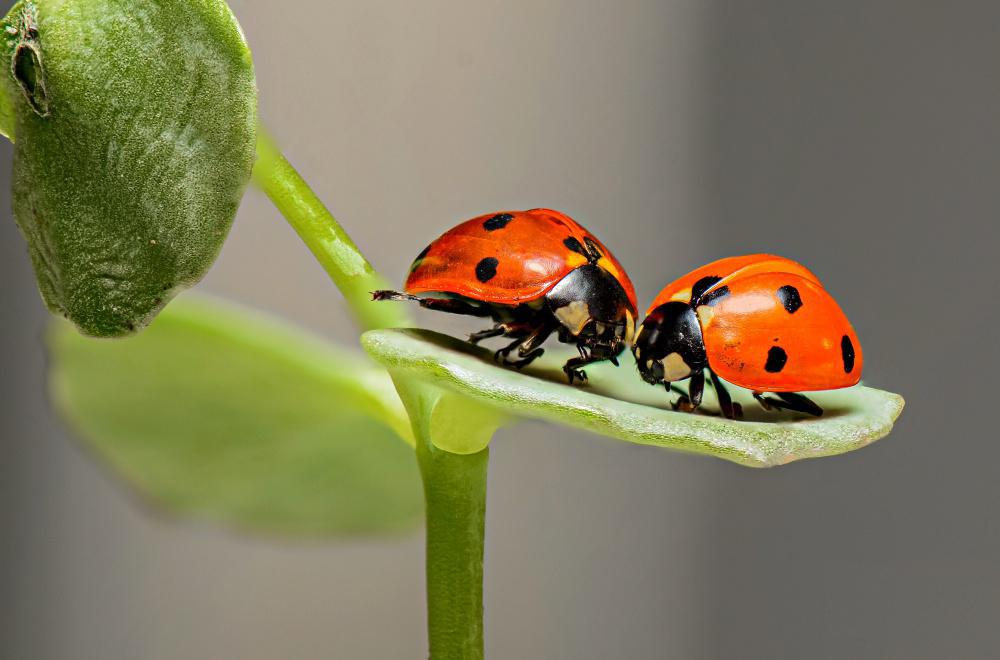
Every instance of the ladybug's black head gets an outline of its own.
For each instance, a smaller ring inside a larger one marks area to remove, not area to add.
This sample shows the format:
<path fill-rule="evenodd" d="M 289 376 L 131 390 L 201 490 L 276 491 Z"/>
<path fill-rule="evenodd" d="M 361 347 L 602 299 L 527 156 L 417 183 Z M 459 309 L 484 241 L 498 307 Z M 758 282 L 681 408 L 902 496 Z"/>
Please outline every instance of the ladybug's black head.
<path fill-rule="evenodd" d="M 682 380 L 707 367 L 707 358 L 700 325 L 694 309 L 688 304 L 681 302 L 668 302 L 653 309 L 643 322 L 636 336 L 633 351 L 640 374 L 647 383 L 654 384 Z"/>
<path fill-rule="evenodd" d="M 564 341 L 574 342 L 588 347 L 595 359 L 613 359 L 622 352 L 631 341 L 634 333 L 636 312 L 623 288 L 616 278 L 600 266 L 588 263 L 575 269 L 560 281 L 546 296 L 546 301 L 553 315 L 560 325 L 560 338 Z"/>

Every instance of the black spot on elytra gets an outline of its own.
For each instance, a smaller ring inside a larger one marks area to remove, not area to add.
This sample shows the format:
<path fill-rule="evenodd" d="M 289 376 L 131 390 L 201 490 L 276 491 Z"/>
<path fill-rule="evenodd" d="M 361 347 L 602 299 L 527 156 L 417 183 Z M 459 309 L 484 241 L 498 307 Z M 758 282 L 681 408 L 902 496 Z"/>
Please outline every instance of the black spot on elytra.
<path fill-rule="evenodd" d="M 786 365 L 788 357 L 786 351 L 779 346 L 773 346 L 769 349 L 767 359 L 764 369 L 770 373 L 780 373 Z"/>
<path fill-rule="evenodd" d="M 514 215 L 507 213 L 502 213 L 493 216 L 483 223 L 483 227 L 488 231 L 493 231 L 502 229 L 514 219 Z"/>
<path fill-rule="evenodd" d="M 698 280 L 692 287 L 691 304 L 697 306 L 701 298 L 709 288 L 713 286 L 721 280 L 721 278 L 717 276 L 707 276 Z"/>
<path fill-rule="evenodd" d="M 492 279 L 496 275 L 499 262 L 495 257 L 487 257 L 478 262 L 475 269 L 477 279 L 481 282 L 485 283 Z"/>
<path fill-rule="evenodd" d="M 776 293 L 779 300 L 788 313 L 793 314 L 803 305 L 798 289 L 790 285 L 786 285 L 779 288 Z"/>
<path fill-rule="evenodd" d="M 586 257 L 588 256 L 586 250 L 577 238 L 570 236 L 563 241 L 563 244 L 570 250 Z"/>
<path fill-rule="evenodd" d="M 730 290 L 728 286 L 722 286 L 708 292 L 699 299 L 698 305 L 707 305 L 711 306 L 714 305 L 727 296 L 730 295 Z"/>
<path fill-rule="evenodd" d="M 845 373 L 849 373 L 853 370 L 855 363 L 855 350 L 852 342 L 849 336 L 843 335 L 841 342 L 842 358 L 843 360 Z"/>

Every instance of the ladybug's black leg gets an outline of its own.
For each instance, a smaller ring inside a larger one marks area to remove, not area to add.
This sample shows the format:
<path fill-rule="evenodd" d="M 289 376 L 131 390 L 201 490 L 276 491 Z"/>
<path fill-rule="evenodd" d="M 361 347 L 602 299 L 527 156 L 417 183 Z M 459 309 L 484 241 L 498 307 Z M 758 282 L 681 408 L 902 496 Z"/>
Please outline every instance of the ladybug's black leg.
<path fill-rule="evenodd" d="M 474 304 L 461 300 L 447 298 L 443 299 L 423 298 L 419 300 L 420 306 L 431 310 L 463 315 L 479 317 L 486 317 L 491 316 L 491 311 L 488 306 Z"/>
<path fill-rule="evenodd" d="M 696 371 L 690 375 L 689 390 L 688 394 L 692 408 L 696 408 L 700 406 L 702 401 L 705 382 L 704 371 Z"/>
<path fill-rule="evenodd" d="M 711 369 L 709 372 L 711 382 L 716 393 L 720 409 L 724 417 L 728 419 L 738 419 L 741 415 L 737 416 L 737 409 L 734 405 L 728 390 L 720 378 Z"/>
<path fill-rule="evenodd" d="M 700 406 L 702 400 L 705 382 L 704 371 L 698 371 L 691 374 L 688 391 L 686 394 L 680 389 L 667 384 L 667 388 L 668 392 L 673 391 L 680 392 L 678 400 L 670 404 L 674 411 L 692 412 Z"/>
<path fill-rule="evenodd" d="M 754 392 L 753 396 L 761 405 L 766 410 L 789 410 L 817 416 L 822 416 L 823 410 L 820 406 L 803 395 L 796 393 L 783 393 L 779 392 L 774 394 L 780 398 L 778 399 L 763 396 L 762 392 Z"/>
<path fill-rule="evenodd" d="M 566 375 L 570 384 L 573 384 L 574 380 L 578 380 L 581 382 L 587 382 L 587 377 L 586 372 L 578 367 L 588 364 L 593 361 L 583 357 L 570 358 L 564 365 L 563 370 Z"/>
<path fill-rule="evenodd" d="M 371 292 L 373 302 L 374 301 L 392 300 L 397 301 L 418 301 L 421 299 L 416 296 L 391 290 L 377 290 Z"/>
<path fill-rule="evenodd" d="M 554 328 L 548 325 L 542 325 L 533 331 L 529 336 L 522 340 L 518 348 L 518 354 L 521 359 L 508 363 L 519 369 L 528 365 L 544 353 L 544 349 L 540 347 L 552 332 Z"/>
<path fill-rule="evenodd" d="M 491 309 L 486 305 L 473 304 L 464 300 L 449 298 L 423 298 L 409 294 L 388 290 L 372 291 L 373 301 L 391 300 L 396 301 L 411 301 L 418 302 L 420 306 L 431 310 L 463 315 L 468 315 L 478 317 L 484 317 L 491 316 Z"/>
<path fill-rule="evenodd" d="M 506 329 L 502 324 L 498 324 L 491 328 L 487 329 L 470 334 L 468 340 L 471 343 L 476 344 L 482 340 L 502 335 L 505 333 Z"/>
<path fill-rule="evenodd" d="M 517 338 L 510 344 L 494 352 L 494 360 L 498 362 L 505 362 L 510 353 L 517 349 L 519 345 L 523 342 L 523 338 Z"/>
<path fill-rule="evenodd" d="M 679 398 L 675 401 L 671 402 L 671 408 L 676 411 L 688 412 L 692 412 L 700 406 L 702 400 L 705 382 L 704 371 L 698 371 L 691 374 L 687 393 L 671 383 L 665 383 L 666 388 L 668 393 L 674 392 L 679 394 Z"/>
<path fill-rule="evenodd" d="M 789 392 L 777 392 L 776 395 L 782 400 L 781 404 L 775 406 L 819 417 L 823 415 L 823 409 L 817 404 L 802 394 Z"/>
<path fill-rule="evenodd" d="M 547 339 L 554 329 L 548 323 L 537 327 L 526 337 L 517 339 L 509 345 L 497 351 L 494 356 L 496 360 L 501 361 L 505 364 L 519 369 L 528 365 L 543 354 L 545 350 L 539 347 Z M 507 360 L 508 356 L 516 349 L 520 358 L 516 360 Z"/>

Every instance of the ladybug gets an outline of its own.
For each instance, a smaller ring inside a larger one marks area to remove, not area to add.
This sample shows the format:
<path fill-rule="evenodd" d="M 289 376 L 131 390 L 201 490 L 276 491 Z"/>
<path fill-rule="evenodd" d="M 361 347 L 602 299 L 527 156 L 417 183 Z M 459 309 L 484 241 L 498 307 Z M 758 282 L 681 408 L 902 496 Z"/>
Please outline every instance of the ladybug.
<path fill-rule="evenodd" d="M 812 272 L 790 259 L 766 254 L 756 254 L 721 259 L 695 270 L 665 287 L 652 303 L 636 335 L 633 351 L 641 377 L 650 384 L 664 384 L 670 392 L 672 382 L 690 379 L 689 391 L 673 407 L 693 411 L 701 402 L 707 370 L 724 416 L 731 419 L 742 415 L 739 404 L 733 403 L 722 381 L 752 390 L 754 398 L 766 409 L 786 409 L 818 416 L 822 415 L 822 408 L 799 392 L 843 388 L 859 383 L 864 362 L 858 337 L 840 307 Z M 777 398 L 764 396 L 765 392 L 773 393 Z"/>
<path fill-rule="evenodd" d="M 514 340 L 494 354 L 496 361 L 522 369 L 543 354 L 542 343 L 555 332 L 560 342 L 576 345 L 580 355 L 567 361 L 563 368 L 570 382 L 587 380 L 581 366 L 607 359 L 617 366 L 617 356 L 631 343 L 638 314 L 634 287 L 621 265 L 599 240 L 564 213 L 548 209 L 489 213 L 469 220 L 444 233 L 417 256 L 405 282 L 405 293 L 383 290 L 373 292 L 373 300 L 412 300 L 429 309 L 492 319 L 494 326 L 469 336 L 472 343 L 500 335 Z"/>

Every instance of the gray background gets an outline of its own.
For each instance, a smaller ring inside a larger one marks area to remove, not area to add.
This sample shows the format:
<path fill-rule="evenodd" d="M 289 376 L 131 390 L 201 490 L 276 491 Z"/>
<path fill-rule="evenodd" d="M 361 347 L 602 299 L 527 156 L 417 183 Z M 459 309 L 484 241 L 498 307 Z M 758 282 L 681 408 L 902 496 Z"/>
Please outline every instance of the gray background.
<path fill-rule="evenodd" d="M 908 408 L 892 437 L 862 452 L 765 471 L 625 445 L 536 422 L 500 434 L 495 444 L 490 476 L 486 585 L 487 645 L 490 658 L 984 658 L 998 655 L 1000 594 L 996 411 L 989 372 L 1000 365 L 996 338 L 1000 148 L 1000 5 L 994 2 L 585 2 L 305 1 L 290 10 L 246 0 L 233 3 L 256 54 L 263 116 L 295 162 L 378 267 L 398 282 L 419 246 L 460 219 L 499 208 L 547 205 L 569 212 L 602 237 L 627 264 L 644 301 L 675 275 L 720 256 L 768 249 L 802 261 L 818 272 L 849 313 L 865 346 L 867 382 L 904 393 Z M 150 519 L 68 437 L 45 405 L 41 335 L 46 321 L 20 239 L 7 211 L 0 228 L 0 327 L 2 458 L 0 462 L 0 657 L 21 660 L 419 658 L 424 652 L 421 540 L 296 545 Z M 204 288 L 274 311 L 343 341 L 355 341 L 336 292 L 265 199 L 252 191 Z M 3 179 L 9 178 L 9 146 L 2 145 Z"/>

